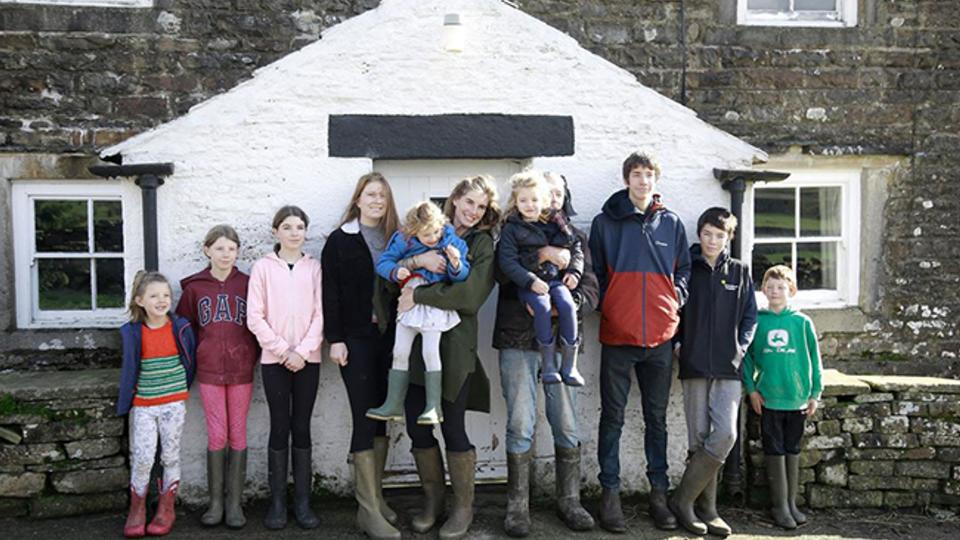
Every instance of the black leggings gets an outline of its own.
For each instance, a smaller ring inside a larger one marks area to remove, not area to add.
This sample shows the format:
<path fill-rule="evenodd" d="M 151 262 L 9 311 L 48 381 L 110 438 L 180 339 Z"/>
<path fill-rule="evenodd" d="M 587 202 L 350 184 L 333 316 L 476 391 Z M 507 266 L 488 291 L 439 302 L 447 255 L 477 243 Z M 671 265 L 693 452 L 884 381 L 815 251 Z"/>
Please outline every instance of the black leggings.
<path fill-rule="evenodd" d="M 387 379 L 392 360 L 393 336 L 392 329 L 382 335 L 374 329 L 374 334 L 364 337 L 346 338 L 345 342 L 348 349 L 347 365 L 339 368 L 346 389 L 352 416 L 352 432 L 350 446 L 351 453 L 373 449 L 374 437 L 386 435 L 386 423 L 365 417 L 367 410 L 382 405 L 387 393 Z"/>
<path fill-rule="evenodd" d="M 442 400 L 442 409 L 444 421 L 440 424 L 446 451 L 464 452 L 474 448 L 470 442 L 465 427 L 465 421 L 466 403 L 469 392 L 470 380 L 468 376 L 464 383 L 455 402 Z M 408 388 L 405 404 L 406 426 L 407 434 L 411 438 L 413 448 L 420 449 L 432 448 L 438 446 L 438 442 L 434 436 L 434 426 L 417 424 L 417 418 L 424 410 L 426 403 L 425 387 L 411 383 Z"/>
<path fill-rule="evenodd" d="M 284 450 L 288 448 L 288 442 L 292 432 L 292 442 L 295 449 L 311 448 L 310 422 L 319 384 L 319 363 L 307 363 L 303 369 L 295 373 L 278 364 L 262 364 L 263 384 L 270 415 L 270 424 L 269 447 L 273 450 Z"/>

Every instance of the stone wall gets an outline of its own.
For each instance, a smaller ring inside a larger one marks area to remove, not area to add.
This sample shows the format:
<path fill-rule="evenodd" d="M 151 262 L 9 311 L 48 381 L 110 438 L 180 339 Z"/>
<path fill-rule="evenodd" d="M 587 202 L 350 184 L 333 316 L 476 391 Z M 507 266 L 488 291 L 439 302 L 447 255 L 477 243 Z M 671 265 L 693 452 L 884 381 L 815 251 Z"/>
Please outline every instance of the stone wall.
<path fill-rule="evenodd" d="M 0 374 L 0 517 L 23 516 L 42 518 L 120 509 L 126 507 L 129 472 L 127 460 L 126 423 L 114 415 L 119 376 L 118 370 L 90 370 L 79 372 Z"/>
<path fill-rule="evenodd" d="M 949 379 L 884 376 L 846 376 L 834 370 L 825 370 L 825 387 L 821 407 L 807 424 L 800 464 L 803 499 L 812 508 L 869 507 L 926 507 L 932 505 L 960 507 L 960 382 Z M 752 504 L 762 506 L 767 504 L 767 484 L 763 453 L 759 438 L 759 417 L 750 413 L 748 453 L 749 497 Z"/>

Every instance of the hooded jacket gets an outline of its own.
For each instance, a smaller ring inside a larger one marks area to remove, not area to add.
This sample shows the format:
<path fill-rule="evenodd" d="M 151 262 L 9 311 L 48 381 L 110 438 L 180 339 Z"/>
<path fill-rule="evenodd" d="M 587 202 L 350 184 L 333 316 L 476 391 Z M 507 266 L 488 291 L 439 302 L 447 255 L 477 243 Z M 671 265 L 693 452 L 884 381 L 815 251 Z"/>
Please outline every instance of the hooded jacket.
<path fill-rule="evenodd" d="M 132 321 L 125 324 L 120 328 L 122 357 L 121 374 L 117 404 L 117 415 L 122 416 L 127 414 L 131 409 L 136 392 L 140 373 L 142 350 L 142 323 Z M 192 384 L 196 367 L 196 341 L 189 321 L 182 317 L 171 314 L 173 332 L 181 363 L 185 370 L 187 387 Z"/>
<path fill-rule="evenodd" d="M 739 380 L 741 362 L 753 338 L 757 322 L 757 308 L 752 279 L 748 268 L 741 261 L 731 258 L 725 250 L 718 256 L 715 266 L 711 266 L 703 256 L 699 243 L 690 248 L 692 264 L 688 300 L 682 309 L 680 330 L 677 341 L 681 343 L 680 358 L 680 379 L 707 378 Z"/>
<path fill-rule="evenodd" d="M 820 399 L 823 390 L 821 361 L 817 336 L 812 320 L 804 314 L 786 307 L 779 313 L 764 309 L 759 311 L 756 338 L 749 347 L 743 363 L 743 383 L 748 394 L 757 391 L 763 396 L 765 408 L 773 410 L 804 410 L 810 399 Z"/>
<path fill-rule="evenodd" d="M 687 299 L 687 284 L 690 273 L 690 255 L 684 227 L 679 217 L 660 202 L 659 196 L 655 196 L 645 212 L 637 212 L 625 189 L 613 194 L 605 203 L 601 213 L 594 218 L 590 233 L 590 247 L 595 273 L 599 282 L 601 311 L 600 342 L 606 345 L 622 345 L 652 348 L 669 341 L 676 332 L 679 321 L 679 311 Z"/>
<path fill-rule="evenodd" d="M 538 252 L 541 247 L 552 246 L 567 248 L 571 251 L 570 263 L 564 271 L 576 275 L 578 279 L 582 277 L 584 262 L 583 249 L 577 236 L 569 225 L 563 230 L 557 222 L 552 220 L 544 224 L 527 222 L 517 213 L 511 213 L 502 228 L 497 251 L 498 269 L 504 274 L 520 289 L 529 289 L 536 278 L 543 278 L 538 260 Z"/>
<path fill-rule="evenodd" d="M 209 267 L 181 280 L 182 293 L 175 311 L 179 315 L 189 320 L 197 340 L 197 379 L 200 383 L 218 385 L 245 384 L 253 382 L 253 373 L 259 352 L 255 336 L 248 329 L 246 324 L 248 276 L 234 267 L 223 282 L 214 277 Z"/>
<path fill-rule="evenodd" d="M 323 338 L 322 287 L 320 262 L 304 253 L 291 269 L 276 253 L 272 252 L 255 262 L 250 275 L 247 298 L 248 305 L 247 324 L 262 348 L 261 364 L 280 364 L 291 349 L 312 364 L 321 362 L 320 348 Z"/>

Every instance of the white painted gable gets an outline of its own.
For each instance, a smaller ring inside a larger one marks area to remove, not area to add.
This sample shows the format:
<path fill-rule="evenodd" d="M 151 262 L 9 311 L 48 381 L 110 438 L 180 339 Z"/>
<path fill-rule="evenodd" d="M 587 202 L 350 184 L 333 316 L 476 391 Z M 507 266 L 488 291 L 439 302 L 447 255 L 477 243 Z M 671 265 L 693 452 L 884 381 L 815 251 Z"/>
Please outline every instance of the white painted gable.
<path fill-rule="evenodd" d="M 273 212 L 283 204 L 296 203 L 312 217 L 307 250 L 318 256 L 323 237 L 336 226 L 357 178 L 376 166 L 370 158 L 328 158 L 327 136 L 329 114 L 406 114 L 480 113 L 566 115 L 574 119 L 575 151 L 573 156 L 531 159 L 529 165 L 564 173 L 570 181 L 581 224 L 588 223 L 610 193 L 621 188 L 620 163 L 635 148 L 649 149 L 657 155 L 665 172 L 660 185 L 666 204 L 685 218 L 691 238 L 697 216 L 708 206 L 729 204 L 729 196 L 712 176 L 712 168 L 745 168 L 767 156 L 760 150 L 698 119 L 694 112 L 639 84 L 631 74 L 582 48 L 574 39 L 498 0 L 384 0 L 380 7 L 326 30 L 321 40 L 255 72 L 252 79 L 193 108 L 187 115 L 102 151 L 103 156 L 123 154 L 124 163 L 175 162 L 176 173 L 158 190 L 160 269 L 175 279 L 190 274 L 206 264 L 198 247 L 207 228 L 224 221 L 236 225 L 243 242 L 241 268 L 245 270 L 270 245 L 269 226 Z M 330 489 L 345 489 L 350 474 L 345 462 L 351 424 L 340 377 L 327 364 L 324 368 L 314 422 L 314 455 Z M 585 331 L 588 342 L 583 371 L 592 382 L 582 391 L 579 405 L 585 456 L 595 456 L 599 347 L 595 346 L 596 320 L 590 320 Z M 203 457 L 205 438 L 200 401 L 193 395 L 184 441 L 184 497 L 197 498 L 203 493 Z M 623 437 L 623 477 L 627 490 L 645 487 L 639 400 L 633 396 Z M 250 415 L 251 483 L 261 489 L 265 483 L 266 406 L 258 389 Z M 468 33 L 464 52 L 446 53 L 441 45 L 443 15 L 459 12 Z M 669 416 L 671 464 L 683 461 L 685 437 L 679 401 L 679 384 L 675 384 Z M 495 360 L 488 346 L 490 324 L 482 322 L 482 356 L 494 386 L 491 396 L 494 419 L 503 417 Z M 488 428 L 490 439 L 474 441 L 482 452 L 502 453 L 503 428 Z M 538 435 L 537 452 L 552 453 L 552 441 Z M 590 457 L 584 463 L 592 484 L 597 467 Z M 683 467 L 673 466 L 670 474 L 678 475 Z"/>

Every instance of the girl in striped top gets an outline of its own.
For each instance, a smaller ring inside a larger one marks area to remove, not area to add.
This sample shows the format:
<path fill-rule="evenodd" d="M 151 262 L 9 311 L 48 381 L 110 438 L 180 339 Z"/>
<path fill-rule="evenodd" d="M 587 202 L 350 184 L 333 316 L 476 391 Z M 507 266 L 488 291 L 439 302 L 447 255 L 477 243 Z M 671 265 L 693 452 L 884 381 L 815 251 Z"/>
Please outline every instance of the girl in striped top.
<path fill-rule="evenodd" d="M 174 502 L 180 478 L 180 442 L 184 425 L 186 402 L 195 367 L 195 339 L 188 320 L 169 313 L 172 301 L 171 286 L 161 273 L 140 271 L 135 278 L 129 306 L 131 321 L 121 327 L 123 353 L 118 414 L 129 414 L 129 433 L 131 478 L 130 509 L 124 529 L 124 536 L 165 535 L 171 530 L 175 520 Z M 145 499 L 159 436 L 163 471 L 158 508 L 153 520 L 147 526 Z"/>

